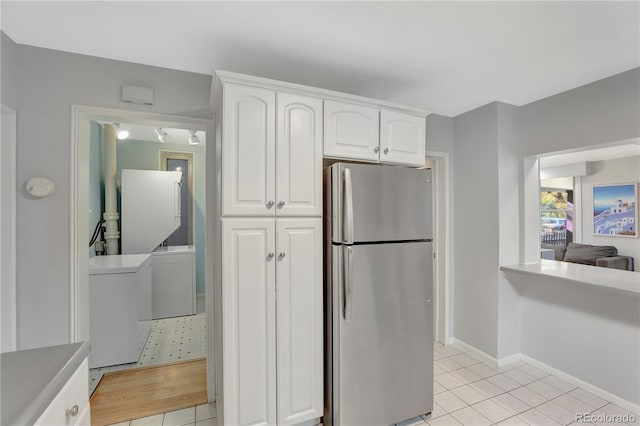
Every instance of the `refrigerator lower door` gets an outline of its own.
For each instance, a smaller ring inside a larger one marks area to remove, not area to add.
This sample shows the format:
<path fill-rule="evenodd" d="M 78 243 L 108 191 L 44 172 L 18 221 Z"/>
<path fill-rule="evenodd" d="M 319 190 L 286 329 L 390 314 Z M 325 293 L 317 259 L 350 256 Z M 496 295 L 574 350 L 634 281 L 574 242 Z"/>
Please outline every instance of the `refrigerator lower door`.
<path fill-rule="evenodd" d="M 334 266 L 332 290 L 333 307 L 332 311 L 333 381 L 333 424 L 345 426 L 388 425 L 432 411 L 433 403 L 433 337 L 432 280 L 432 246 L 430 242 L 344 246 L 334 246 L 333 259 L 341 262 Z M 350 256 L 352 265 L 345 264 Z M 348 274 L 352 282 L 347 282 Z"/>

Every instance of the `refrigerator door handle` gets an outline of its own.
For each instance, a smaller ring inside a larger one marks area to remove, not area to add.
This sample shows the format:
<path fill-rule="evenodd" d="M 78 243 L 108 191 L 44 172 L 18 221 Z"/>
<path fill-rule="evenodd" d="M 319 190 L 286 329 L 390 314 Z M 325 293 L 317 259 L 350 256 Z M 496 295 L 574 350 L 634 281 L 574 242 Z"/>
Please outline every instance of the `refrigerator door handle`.
<path fill-rule="evenodd" d="M 345 184 L 344 193 L 344 209 L 343 242 L 346 244 L 353 244 L 353 208 L 352 185 L 351 170 L 348 168 L 344 168 L 344 186 Z"/>
<path fill-rule="evenodd" d="M 344 276 L 343 280 L 344 286 L 344 319 L 348 321 L 351 320 L 352 315 L 353 295 L 353 269 L 352 265 L 353 261 L 353 246 L 344 246 L 343 265 L 343 270 Z"/>

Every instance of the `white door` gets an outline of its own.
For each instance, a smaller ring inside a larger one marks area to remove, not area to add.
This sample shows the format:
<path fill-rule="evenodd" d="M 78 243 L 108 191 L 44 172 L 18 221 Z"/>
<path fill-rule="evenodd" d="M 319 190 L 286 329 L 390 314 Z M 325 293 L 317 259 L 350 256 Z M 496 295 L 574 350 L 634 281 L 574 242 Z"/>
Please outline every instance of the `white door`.
<path fill-rule="evenodd" d="M 320 216 L 322 212 L 322 99 L 279 92 L 277 96 L 277 188 L 276 215 L 281 216 Z"/>
<path fill-rule="evenodd" d="M 223 364 L 224 423 L 231 425 L 276 425 L 276 341 L 275 292 L 275 221 L 271 219 L 252 219 L 248 218 L 226 219 L 222 220 L 223 241 L 222 254 Z"/>
<path fill-rule="evenodd" d="M 257 216 L 274 215 L 275 207 L 275 91 L 237 85 L 225 84 L 223 91 L 222 177 L 222 216 L 244 215 Z"/>
<path fill-rule="evenodd" d="M 326 100 L 324 104 L 324 156 L 328 157 L 370 161 L 377 162 L 379 158 L 379 109 Z"/>
<path fill-rule="evenodd" d="M 277 341 L 278 425 L 290 425 L 300 423 L 323 416 L 323 336 L 322 221 L 319 217 L 311 219 L 277 219 L 277 267 L 276 271 L 277 283 Z"/>
<path fill-rule="evenodd" d="M 425 137 L 426 127 L 426 121 L 424 117 L 420 117 L 382 109 L 380 121 L 380 162 L 412 165 L 422 167 L 425 163 L 425 151 L 426 141 Z"/>

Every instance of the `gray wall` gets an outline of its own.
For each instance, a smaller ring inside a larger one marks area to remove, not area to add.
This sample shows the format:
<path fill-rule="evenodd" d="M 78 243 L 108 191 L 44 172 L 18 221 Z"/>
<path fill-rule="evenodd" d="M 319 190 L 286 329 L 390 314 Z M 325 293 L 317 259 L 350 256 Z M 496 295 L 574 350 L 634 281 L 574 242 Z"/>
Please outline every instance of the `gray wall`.
<path fill-rule="evenodd" d="M 520 136 L 522 140 L 522 156 L 551 152 L 567 149 L 584 147 L 638 137 L 640 130 L 640 68 L 637 68 L 524 106 L 519 109 L 520 119 Z"/>
<path fill-rule="evenodd" d="M 69 281 L 70 241 L 69 237 L 70 191 L 70 113 L 72 103 L 171 114 L 201 118 L 212 118 L 208 110 L 211 76 L 177 71 L 21 45 L 17 45 L 17 61 L 18 157 L 17 183 L 21 186 L 32 175 L 41 175 L 52 179 L 56 185 L 56 192 L 50 197 L 38 200 L 29 199 L 22 191 L 18 196 L 17 204 L 18 310 L 18 340 L 20 349 L 69 342 Z M 136 84 L 154 87 L 156 104 L 149 106 L 126 104 L 120 101 L 122 84 Z"/>
<path fill-rule="evenodd" d="M 17 46 L 10 37 L 7 36 L 4 32 L 0 31 L 0 52 L 1 56 L 0 61 L 0 67 L 1 81 L 0 85 L 1 99 L 2 103 L 16 110 L 16 88 L 17 84 L 16 75 L 16 54 Z"/>
<path fill-rule="evenodd" d="M 194 232 L 194 243 L 196 250 L 196 293 L 205 294 L 205 159 L 205 147 L 200 145 L 194 146 L 179 144 L 174 144 L 132 140 L 125 141 L 118 141 L 117 156 L 118 178 L 121 178 L 121 169 L 159 170 L 160 151 L 189 152 L 194 153 L 194 170 L 192 191 L 194 204 L 193 208 L 194 220 L 193 226 Z"/>
<path fill-rule="evenodd" d="M 454 198 L 453 257 L 452 261 L 455 277 L 454 306 L 454 337 L 489 354 L 495 356 L 497 343 L 497 328 L 498 302 L 497 295 L 499 255 L 498 238 L 499 232 L 498 201 L 498 158 L 497 123 L 498 107 L 497 103 L 492 103 L 458 116 L 454 120 L 454 157 L 455 161 L 454 174 L 455 185 Z"/>

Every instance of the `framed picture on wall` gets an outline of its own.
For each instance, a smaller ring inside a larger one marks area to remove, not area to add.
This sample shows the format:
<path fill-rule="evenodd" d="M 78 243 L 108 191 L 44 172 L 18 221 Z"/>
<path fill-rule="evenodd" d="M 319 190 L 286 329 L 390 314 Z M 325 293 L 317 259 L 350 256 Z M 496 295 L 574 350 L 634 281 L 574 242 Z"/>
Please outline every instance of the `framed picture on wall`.
<path fill-rule="evenodd" d="M 638 232 L 637 228 L 638 216 L 637 206 L 638 202 L 638 183 L 627 183 L 625 184 L 594 185 L 593 190 L 593 233 L 597 236 L 638 237 Z"/>

